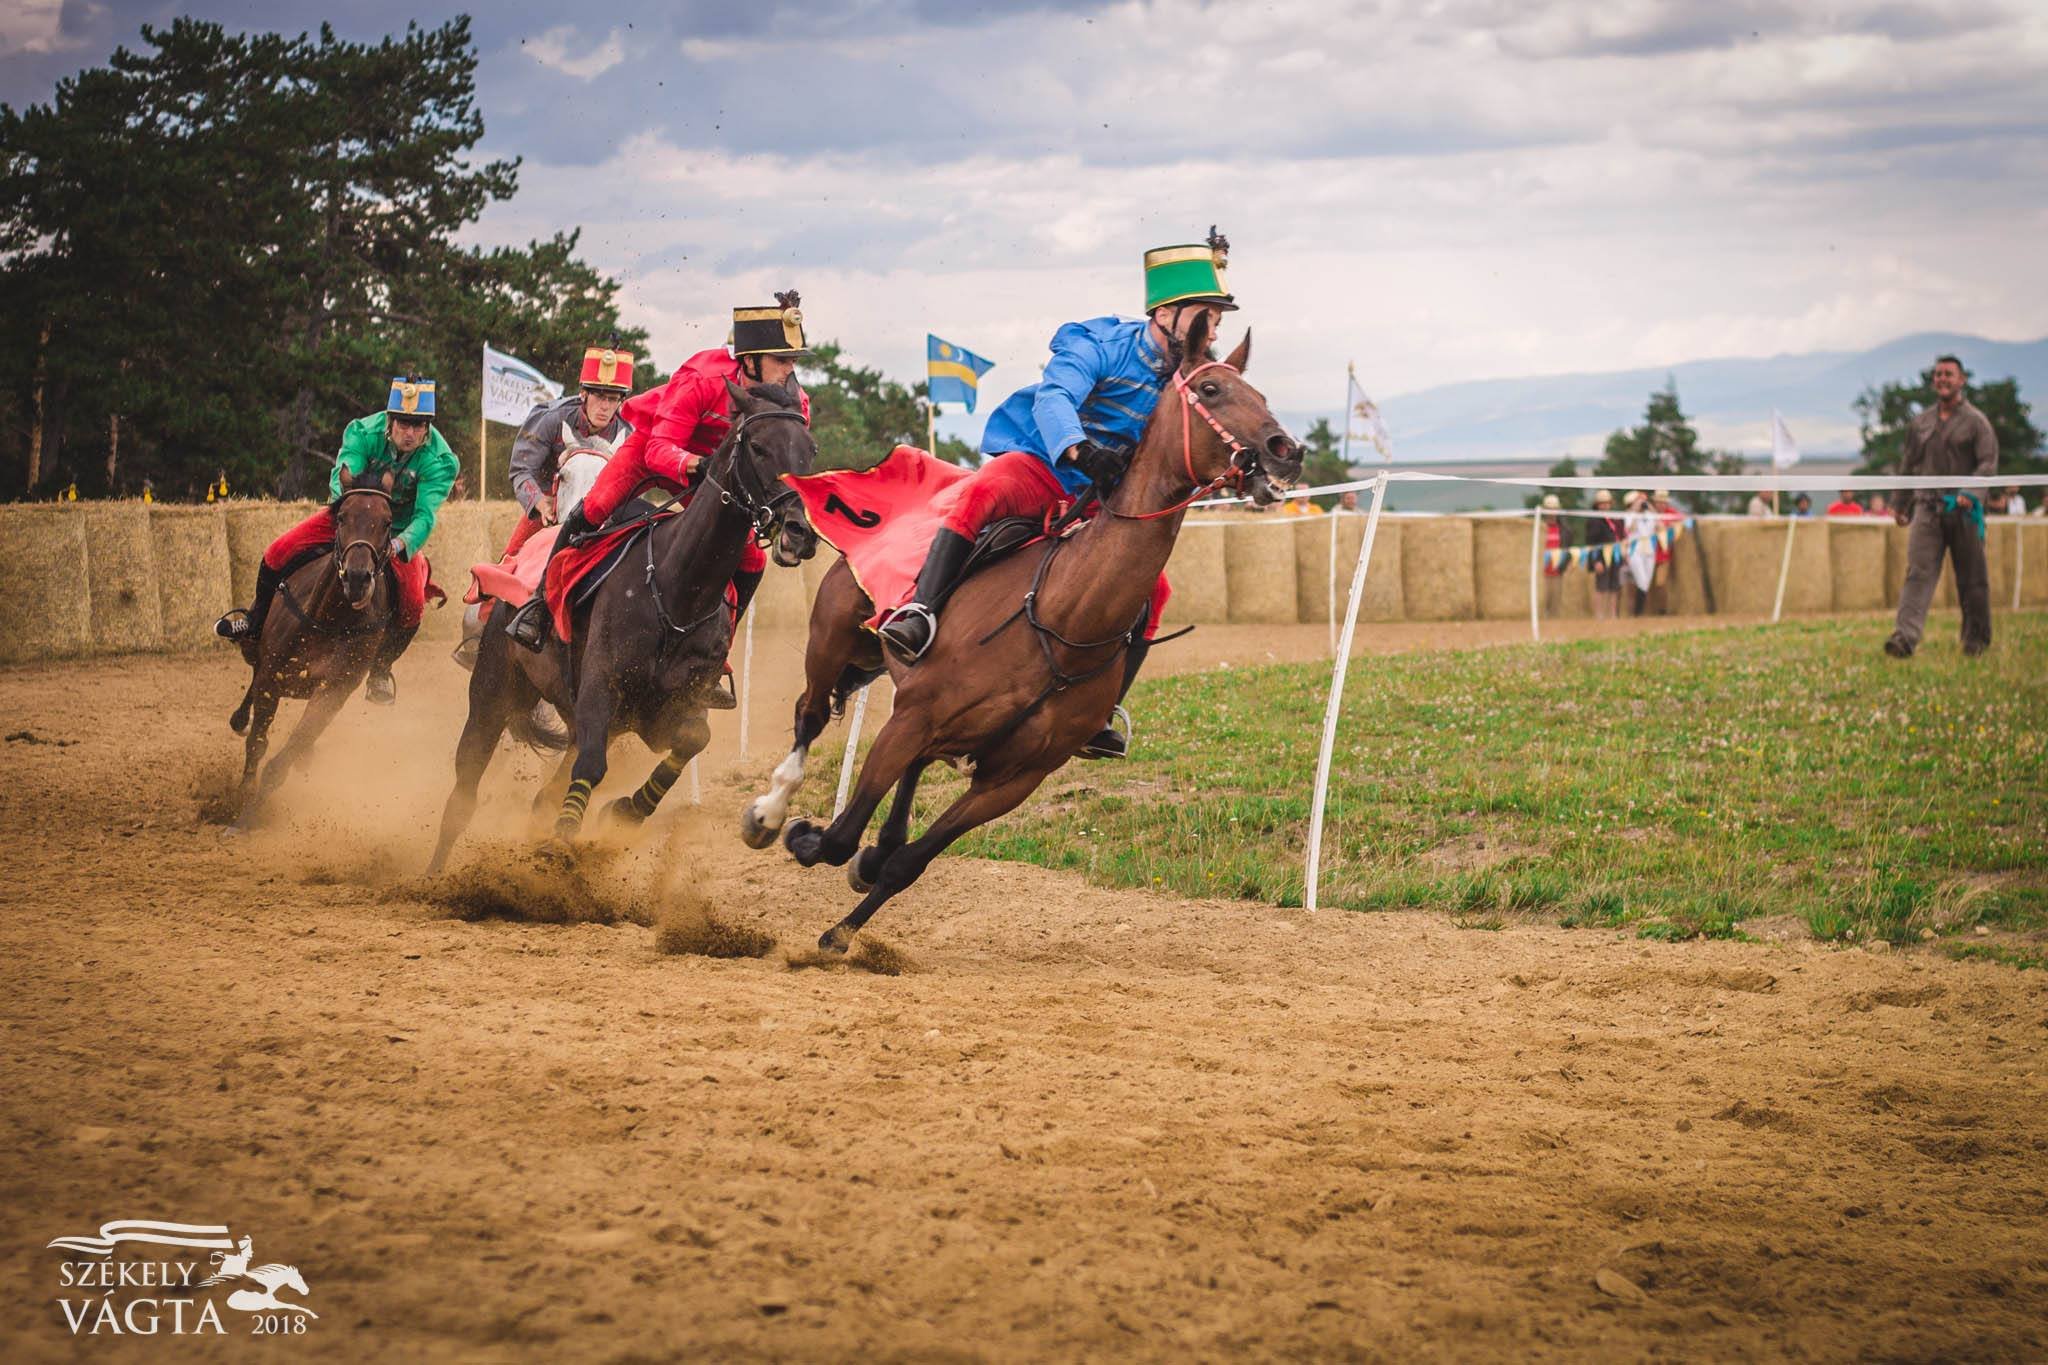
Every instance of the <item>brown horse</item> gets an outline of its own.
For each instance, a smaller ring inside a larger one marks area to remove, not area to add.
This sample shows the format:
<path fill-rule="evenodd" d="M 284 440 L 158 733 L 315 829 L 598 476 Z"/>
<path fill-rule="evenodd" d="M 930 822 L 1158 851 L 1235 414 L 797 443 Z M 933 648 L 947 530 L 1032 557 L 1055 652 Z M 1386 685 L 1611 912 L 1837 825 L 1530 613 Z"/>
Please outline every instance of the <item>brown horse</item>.
<path fill-rule="evenodd" d="M 847 808 L 825 829 L 803 820 L 790 822 L 783 841 L 800 865 L 853 863 L 848 880 L 865 897 L 820 940 L 820 948 L 840 953 L 880 906 L 915 882 L 932 860 L 957 837 L 1015 808 L 1108 722 L 1122 681 L 1121 659 L 1143 620 L 1153 585 L 1172 551 L 1186 506 L 1204 492 L 1237 481 L 1263 504 L 1299 473 L 1302 452 L 1242 376 L 1251 349 L 1249 333 L 1225 362 L 1208 361 L 1209 326 L 1204 320 L 1192 332 L 1123 480 L 1083 529 L 1004 559 L 959 585 L 949 597 L 932 646 L 915 666 L 884 657 L 875 636 L 861 625 L 875 610 L 843 559 L 826 573 L 812 611 L 804 691 L 796 704 L 794 748 L 775 772 L 773 786 L 742 813 L 742 837 L 755 848 L 771 841 L 802 778 L 806 750 L 848 695 L 888 668 L 897 686 L 894 712 L 874 743 Z M 910 841 L 908 826 L 918 778 L 933 761 L 951 761 L 972 774 L 968 790 Z M 895 797 L 874 846 L 859 850 L 864 830 L 892 786 Z"/>
<path fill-rule="evenodd" d="M 242 645 L 254 677 L 229 722 L 235 733 L 245 733 L 245 761 L 233 830 L 251 829 L 262 806 L 297 763 L 302 762 L 348 698 L 364 680 L 396 609 L 395 590 L 386 564 L 393 520 L 390 476 L 357 475 L 330 506 L 337 526 L 333 551 L 301 564 L 278 585 L 278 604 L 268 613 L 260 637 Z M 257 778 L 279 701 L 283 698 L 306 699 L 309 703 L 287 743 Z"/>

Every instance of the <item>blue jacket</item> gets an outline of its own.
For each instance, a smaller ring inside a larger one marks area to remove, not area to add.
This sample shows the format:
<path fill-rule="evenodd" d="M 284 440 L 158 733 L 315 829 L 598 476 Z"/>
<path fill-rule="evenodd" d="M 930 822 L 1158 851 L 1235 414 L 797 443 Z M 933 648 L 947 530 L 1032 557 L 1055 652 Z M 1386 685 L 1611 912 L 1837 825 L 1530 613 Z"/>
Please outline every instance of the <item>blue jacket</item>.
<path fill-rule="evenodd" d="M 1152 342 L 1147 321 L 1104 317 L 1062 326 L 1051 341 L 1052 358 L 1045 367 L 1042 380 L 1011 395 L 989 417 L 980 446 L 984 456 L 1013 452 L 1030 453 L 1046 463 L 1069 493 L 1078 493 L 1088 488 L 1088 478 L 1059 455 L 1084 438 L 1108 449 L 1124 453 L 1134 449 L 1169 378 L 1166 359 Z"/>

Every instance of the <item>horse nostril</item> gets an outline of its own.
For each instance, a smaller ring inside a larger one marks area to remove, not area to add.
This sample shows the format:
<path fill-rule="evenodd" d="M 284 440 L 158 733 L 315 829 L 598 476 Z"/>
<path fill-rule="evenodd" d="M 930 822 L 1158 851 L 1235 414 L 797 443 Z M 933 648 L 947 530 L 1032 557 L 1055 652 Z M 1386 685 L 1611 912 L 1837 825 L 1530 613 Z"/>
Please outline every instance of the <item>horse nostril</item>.
<path fill-rule="evenodd" d="M 1268 452 L 1277 458 L 1284 459 L 1297 455 L 1300 448 L 1290 437 L 1283 433 L 1275 433 L 1266 443 Z"/>

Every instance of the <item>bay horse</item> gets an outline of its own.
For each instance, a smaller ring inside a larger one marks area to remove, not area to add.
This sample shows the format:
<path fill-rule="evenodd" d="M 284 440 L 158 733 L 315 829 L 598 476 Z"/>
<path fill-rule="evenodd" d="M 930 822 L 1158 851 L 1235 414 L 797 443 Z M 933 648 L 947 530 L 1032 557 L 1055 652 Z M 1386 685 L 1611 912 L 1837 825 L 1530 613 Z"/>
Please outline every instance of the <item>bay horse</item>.
<path fill-rule="evenodd" d="M 393 518 L 390 476 L 365 473 L 354 476 L 330 506 L 336 528 L 333 551 L 302 563 L 282 580 L 259 637 L 242 645 L 253 670 L 252 681 L 230 719 L 231 730 L 245 737 L 245 763 L 232 830 L 243 833 L 253 827 L 260 809 L 295 765 L 302 761 L 368 673 L 384 633 L 396 610 L 395 590 L 387 566 Z M 257 778 L 281 698 L 305 699 L 309 703 L 287 743 Z"/>
<path fill-rule="evenodd" d="M 827 828 L 799 819 L 784 830 L 784 844 L 800 865 L 849 863 L 849 883 L 865 897 L 818 941 L 822 950 L 842 953 L 879 907 L 915 882 L 934 858 L 959 836 L 1014 809 L 1108 722 L 1122 683 L 1120 663 L 1178 535 L 1186 507 L 1207 492 L 1235 482 L 1264 505 L 1300 472 L 1301 450 L 1242 376 L 1250 351 L 1250 333 L 1224 362 L 1209 359 L 1210 324 L 1204 318 L 1173 357 L 1172 395 L 1162 395 L 1123 478 L 1085 527 L 999 561 L 953 588 L 929 651 L 913 666 L 887 656 L 864 623 L 875 610 L 843 558 L 826 573 L 813 606 L 806 656 L 806 686 L 796 705 L 793 749 L 774 772 L 772 788 L 742 810 L 741 837 L 757 849 L 771 842 L 802 779 L 807 750 L 846 697 L 888 668 L 897 688 L 893 714 L 874 742 L 847 807 Z M 911 841 L 908 826 L 918 779 L 933 761 L 950 761 L 971 773 L 969 788 Z M 862 851 L 859 843 L 876 809 L 893 786 L 894 800 L 874 844 Z"/>
<path fill-rule="evenodd" d="M 510 610 L 494 610 L 486 624 L 470 685 L 469 712 L 456 752 L 456 781 L 445 807 L 428 874 L 438 873 L 475 811 L 477 788 L 504 731 L 545 698 L 573 725 L 571 746 L 540 800 L 561 789 L 551 848 L 566 852 L 581 830 L 588 799 L 607 771 L 606 747 L 616 719 L 664 757 L 637 791 L 608 805 L 610 817 L 635 826 L 649 817 L 689 762 L 710 740 L 705 700 L 721 679 L 734 625 L 724 595 L 750 536 L 772 544 L 775 562 L 790 568 L 815 554 L 817 539 L 784 475 L 809 473 L 817 451 L 793 386 L 757 385 L 745 390 L 728 382 L 733 418 L 730 432 L 706 461 L 700 485 L 683 512 L 657 521 L 601 584 L 569 644 L 554 636 L 539 654 L 518 647 L 505 632 Z"/>

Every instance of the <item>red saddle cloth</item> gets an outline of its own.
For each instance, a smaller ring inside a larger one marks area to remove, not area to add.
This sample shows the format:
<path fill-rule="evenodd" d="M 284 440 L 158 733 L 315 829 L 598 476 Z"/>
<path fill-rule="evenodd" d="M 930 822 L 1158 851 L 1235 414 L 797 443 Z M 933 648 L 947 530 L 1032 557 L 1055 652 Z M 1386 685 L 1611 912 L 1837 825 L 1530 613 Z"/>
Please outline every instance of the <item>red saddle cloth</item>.
<path fill-rule="evenodd" d="M 802 499 L 811 527 L 845 557 L 856 579 L 877 609 L 870 626 L 910 598 L 930 545 L 951 506 L 953 492 L 974 471 L 942 461 L 921 449 L 899 444 L 878 464 L 865 471 L 839 470 L 786 478 Z"/>
<path fill-rule="evenodd" d="M 571 605 L 580 584 L 624 540 L 638 528 L 631 524 L 580 545 L 566 548 L 550 562 L 550 555 L 560 528 L 550 526 L 535 533 L 517 552 L 496 564 L 472 565 L 472 588 L 464 600 L 473 602 L 492 597 L 517 607 L 528 600 L 547 569 L 545 581 L 546 597 L 557 637 L 566 642 L 573 638 Z M 729 607 L 737 605 L 733 590 L 728 583 L 726 594 Z M 655 519 L 656 523 L 678 513 L 671 512 Z"/>

